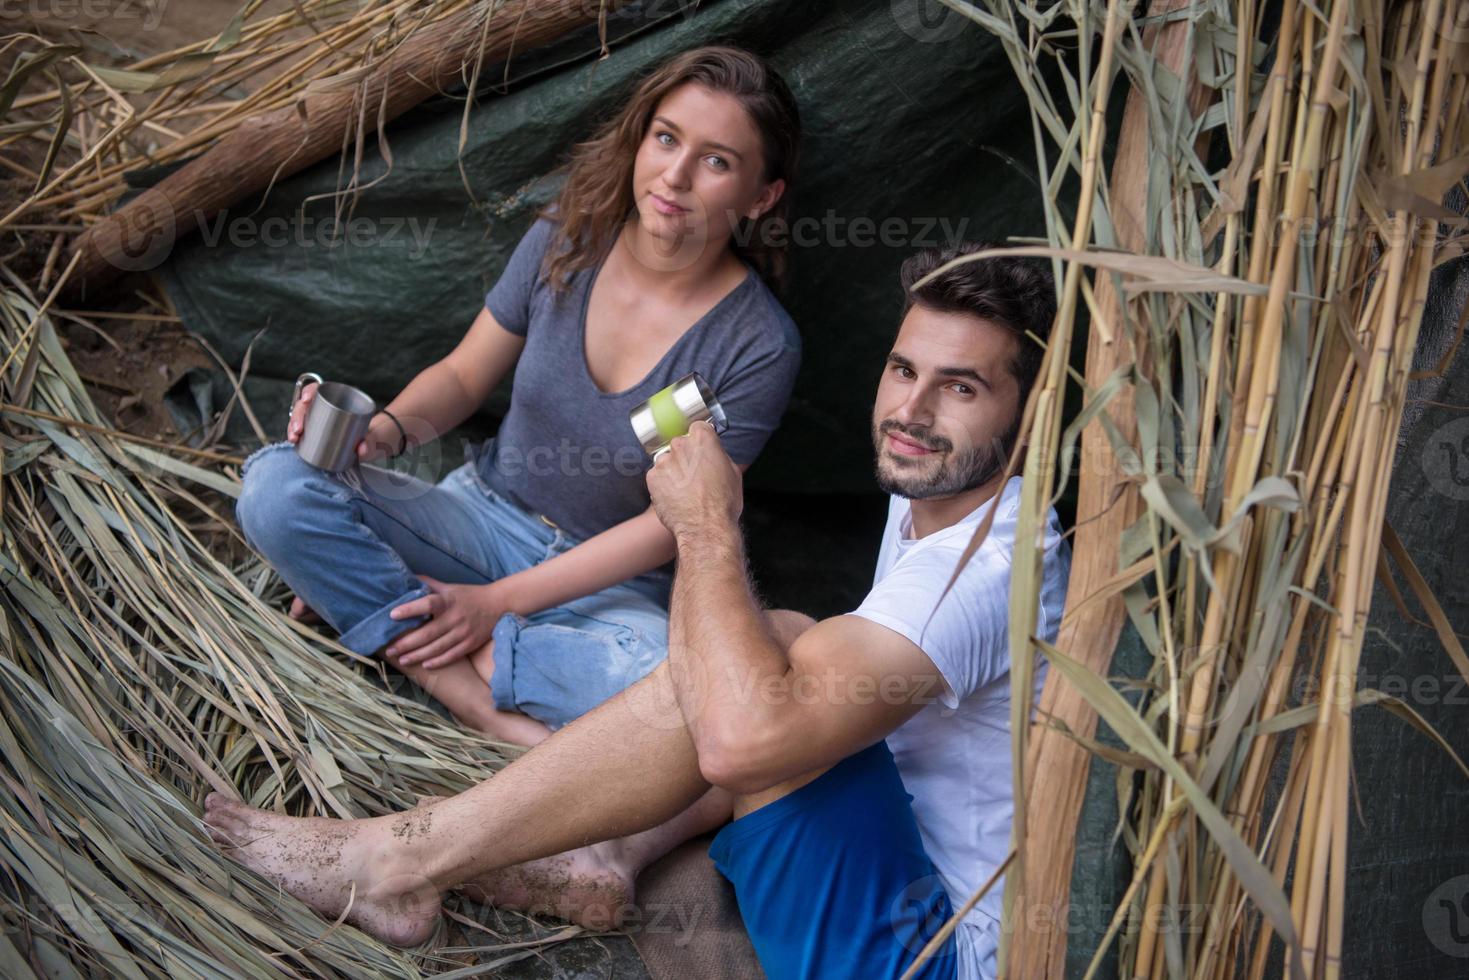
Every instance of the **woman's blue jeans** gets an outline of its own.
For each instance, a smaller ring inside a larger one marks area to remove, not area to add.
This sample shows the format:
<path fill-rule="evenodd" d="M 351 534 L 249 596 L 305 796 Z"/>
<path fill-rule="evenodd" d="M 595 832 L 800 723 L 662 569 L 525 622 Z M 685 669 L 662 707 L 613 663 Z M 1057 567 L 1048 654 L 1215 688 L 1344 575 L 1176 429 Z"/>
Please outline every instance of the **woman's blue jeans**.
<path fill-rule="evenodd" d="M 430 592 L 416 574 L 452 583 L 488 583 L 514 574 L 571 549 L 581 542 L 495 493 L 479 477 L 470 445 L 465 447 L 466 462 L 435 484 L 368 464 L 339 476 L 303 462 L 289 441 L 263 446 L 245 461 L 236 515 L 246 539 L 305 603 L 341 634 L 341 644 L 360 655 L 373 656 L 395 637 L 427 622 L 423 616 L 393 621 L 388 614 L 395 607 Z M 507 612 L 494 626 L 494 670 L 490 685 L 497 709 L 521 711 L 556 729 L 649 673 L 667 654 L 667 593 L 641 579 L 632 579 L 599 592 L 526 617 Z"/>

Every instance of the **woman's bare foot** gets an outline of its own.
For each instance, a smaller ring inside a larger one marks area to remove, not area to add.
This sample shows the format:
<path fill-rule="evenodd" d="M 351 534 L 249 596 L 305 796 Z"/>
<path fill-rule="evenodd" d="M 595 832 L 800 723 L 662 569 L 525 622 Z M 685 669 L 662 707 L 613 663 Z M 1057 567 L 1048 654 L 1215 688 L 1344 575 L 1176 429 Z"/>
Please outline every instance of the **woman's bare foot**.
<path fill-rule="evenodd" d="M 400 873 L 375 860 L 365 823 L 316 818 L 297 818 L 258 810 L 216 792 L 206 798 L 204 821 L 213 839 L 236 861 L 266 877 L 325 916 L 334 920 L 347 909 L 346 921 L 392 946 L 416 946 L 432 936 L 440 917 L 442 894 L 423 874 Z M 396 836 L 425 833 L 432 815 L 420 807 L 393 817 L 390 832 Z"/>
<path fill-rule="evenodd" d="M 321 616 L 305 604 L 299 596 L 294 596 L 288 613 L 289 617 L 306 624 L 319 624 L 324 622 Z"/>
<path fill-rule="evenodd" d="M 492 695 L 489 707 L 478 711 L 472 717 L 460 720 L 492 739 L 531 748 L 548 738 L 552 731 L 541 722 L 519 712 L 494 709 Z M 485 685 L 485 690 L 489 691 L 494 672 L 494 653 L 495 641 L 491 639 L 466 658 Z"/>
<path fill-rule="evenodd" d="M 447 708 L 460 723 L 502 743 L 527 747 L 536 745 L 550 736 L 551 730 L 540 722 L 522 713 L 497 709 L 488 683 L 471 661 L 473 657 L 490 658 L 488 669 L 493 674 L 493 639 L 474 654 L 436 669 L 429 669 L 417 664 L 406 665 L 390 655 L 386 659 Z"/>
<path fill-rule="evenodd" d="M 537 745 L 552 734 L 550 729 L 542 723 L 523 713 L 490 708 L 480 712 L 474 718 L 463 722 L 493 740 L 528 748 Z"/>
<path fill-rule="evenodd" d="M 467 656 L 469 661 L 486 685 L 490 684 L 494 671 L 494 663 L 493 654 L 495 643 L 493 638 Z"/>

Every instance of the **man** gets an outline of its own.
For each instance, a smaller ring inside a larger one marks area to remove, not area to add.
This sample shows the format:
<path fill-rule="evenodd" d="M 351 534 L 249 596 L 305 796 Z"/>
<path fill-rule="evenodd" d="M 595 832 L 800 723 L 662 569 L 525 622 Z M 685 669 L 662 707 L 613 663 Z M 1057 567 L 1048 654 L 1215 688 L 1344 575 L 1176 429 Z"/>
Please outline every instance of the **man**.
<path fill-rule="evenodd" d="M 878 388 L 872 421 L 879 484 L 892 495 L 873 589 L 854 613 L 815 623 L 794 613 L 762 611 L 751 592 L 739 526 L 742 480 L 710 427 L 697 424 L 648 474 L 654 507 L 679 544 L 667 663 L 475 788 L 404 814 L 361 821 L 305 820 L 269 814 L 211 794 L 206 820 L 217 840 L 236 846 L 236 855 L 330 917 L 340 915 L 390 942 L 414 944 L 432 932 L 445 891 L 462 886 L 494 897 L 524 889 L 525 869 L 596 841 L 641 840 L 643 857 L 673 844 L 668 828 L 700 824 L 733 793 L 733 820 L 717 835 L 710 853 L 731 883 L 761 963 L 770 977 L 898 977 L 941 924 L 995 872 L 1007 852 L 1011 810 L 1007 617 L 1009 573 L 1020 481 L 1002 473 L 1042 353 L 1026 332 L 1045 337 L 1055 310 L 1050 276 L 1026 261 L 1003 258 L 964 262 L 912 291 L 915 282 L 975 245 L 910 257 L 901 270 L 907 307 Z M 997 884 L 925 966 L 922 977 L 980 977 L 993 973 L 1001 890 Z M 1050 515 L 1037 635 L 1055 638 L 1070 554 Z M 991 507 L 995 518 L 985 540 L 940 602 L 962 552 Z"/>

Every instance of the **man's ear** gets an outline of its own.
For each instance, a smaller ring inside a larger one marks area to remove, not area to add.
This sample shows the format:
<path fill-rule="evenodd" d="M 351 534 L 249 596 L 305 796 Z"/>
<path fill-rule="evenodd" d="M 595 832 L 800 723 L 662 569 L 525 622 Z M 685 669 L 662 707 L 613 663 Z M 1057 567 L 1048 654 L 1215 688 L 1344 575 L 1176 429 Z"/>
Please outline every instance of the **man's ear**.
<path fill-rule="evenodd" d="M 778 178 L 765 186 L 760 195 L 747 211 L 745 215 L 749 220 L 755 220 L 768 211 L 779 201 L 786 187 L 785 179 Z"/>

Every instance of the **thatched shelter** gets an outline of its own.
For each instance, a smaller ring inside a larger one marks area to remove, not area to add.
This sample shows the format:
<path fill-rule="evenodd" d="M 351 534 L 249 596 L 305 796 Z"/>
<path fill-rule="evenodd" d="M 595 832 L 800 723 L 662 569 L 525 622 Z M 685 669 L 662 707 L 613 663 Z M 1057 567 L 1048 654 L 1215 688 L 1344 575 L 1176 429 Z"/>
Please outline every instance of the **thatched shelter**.
<path fill-rule="evenodd" d="M 243 544 L 230 513 L 242 454 L 276 434 L 290 379 L 309 366 L 387 396 L 461 334 L 537 207 L 551 198 L 560 156 L 645 70 L 673 51 L 718 38 L 762 50 L 794 82 L 810 136 L 797 205 L 813 243 L 794 251 L 788 304 L 809 352 L 789 419 L 751 475 L 749 527 L 757 569 L 773 602 L 827 615 L 853 607 L 870 576 L 882 503 L 871 487 L 866 422 L 872 383 L 896 319 L 896 262 L 926 237 L 990 238 L 1052 257 L 1063 295 L 1044 380 L 1028 409 L 1027 514 L 1057 498 L 1076 532 L 1068 617 L 1054 649 L 1014 635 L 1015 692 L 1024 695 L 1036 656 L 1052 665 L 1033 725 L 1018 724 L 1016 854 L 1008 882 L 1010 976 L 1452 976 L 1468 951 L 1469 839 L 1457 814 L 1469 794 L 1464 711 L 1466 600 L 1454 559 L 1469 526 L 1469 376 L 1461 349 L 1469 290 L 1464 240 L 1469 25 L 1463 0 L 1399 4 L 869 2 L 793 5 L 737 0 L 685 5 L 250 1 L 216 33 L 141 58 L 105 57 L 92 36 L 28 32 L 5 39 L 0 124 L 10 194 L 0 226 L 18 245 L 2 259 L 0 759 L 5 975 L 406 975 L 457 968 L 501 969 L 576 931 L 536 922 L 520 933 L 466 905 L 435 953 L 406 955 L 319 919 L 215 853 L 197 823 L 201 793 L 230 787 L 258 805 L 335 815 L 387 812 L 482 779 L 515 753 L 466 733 L 283 613 L 284 589 Z M 475 424 L 412 462 L 427 474 L 459 460 L 457 437 L 488 432 L 504 402 L 493 398 Z M 1033 621 L 1035 555 L 1017 553 L 1012 621 Z M 165 385 L 141 373 L 171 363 Z"/>

